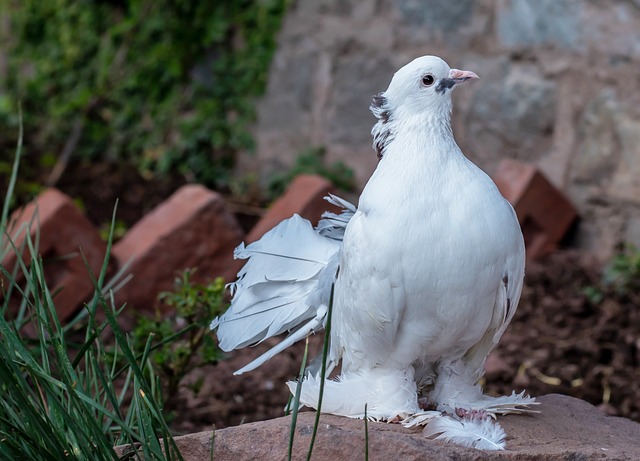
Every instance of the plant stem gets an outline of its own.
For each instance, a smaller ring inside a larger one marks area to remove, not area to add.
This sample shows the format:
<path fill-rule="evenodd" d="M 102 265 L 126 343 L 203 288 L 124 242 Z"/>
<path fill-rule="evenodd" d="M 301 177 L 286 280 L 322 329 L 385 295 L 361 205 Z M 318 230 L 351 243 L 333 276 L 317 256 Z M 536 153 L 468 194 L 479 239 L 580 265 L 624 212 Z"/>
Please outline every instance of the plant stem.
<path fill-rule="evenodd" d="M 288 454 L 288 461 L 291 461 L 292 457 L 292 452 L 298 413 L 301 393 L 308 355 L 309 337 L 307 336 L 305 344 L 305 348 L 300 370 L 298 382 L 293 402 L 292 417 L 289 441 Z"/>
<path fill-rule="evenodd" d="M 321 369 L 320 384 L 317 410 L 309 449 L 307 457 L 307 461 L 311 460 L 311 457 L 318 429 L 325 383 L 326 375 L 327 358 L 328 354 L 330 340 L 331 320 L 333 305 L 334 292 L 335 284 L 332 284 L 327 315 L 327 319 L 325 327 L 325 331 Z"/>

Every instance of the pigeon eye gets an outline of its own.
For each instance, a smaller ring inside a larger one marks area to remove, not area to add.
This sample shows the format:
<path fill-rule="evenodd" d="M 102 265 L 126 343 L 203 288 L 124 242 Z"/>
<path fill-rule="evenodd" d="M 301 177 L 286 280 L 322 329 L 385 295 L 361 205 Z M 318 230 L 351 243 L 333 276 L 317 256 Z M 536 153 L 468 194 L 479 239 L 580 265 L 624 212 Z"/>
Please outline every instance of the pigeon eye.
<path fill-rule="evenodd" d="M 435 80 L 434 76 L 430 74 L 427 74 L 423 76 L 421 82 L 423 86 L 428 87 L 432 85 L 435 81 Z"/>

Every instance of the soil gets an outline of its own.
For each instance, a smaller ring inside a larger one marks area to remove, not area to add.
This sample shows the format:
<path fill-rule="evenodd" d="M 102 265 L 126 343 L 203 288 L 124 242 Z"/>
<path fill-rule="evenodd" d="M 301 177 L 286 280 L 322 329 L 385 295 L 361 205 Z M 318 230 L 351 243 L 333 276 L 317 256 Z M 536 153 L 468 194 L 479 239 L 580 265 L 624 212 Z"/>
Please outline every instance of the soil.
<path fill-rule="evenodd" d="M 529 263 L 522 297 L 515 318 L 488 361 L 484 385 L 486 392 L 496 395 L 525 390 L 533 396 L 551 393 L 559 393 L 581 398 L 597 406 L 607 413 L 640 421 L 640 306 L 623 296 L 609 294 L 601 303 L 593 303 L 584 292 L 585 287 L 599 284 L 601 268 L 587 256 L 567 249 L 552 254 L 541 261 Z M 167 406 L 174 415 L 172 425 L 177 433 L 187 433 L 230 426 L 282 416 L 289 394 L 284 383 L 298 376 L 304 345 L 299 344 L 283 352 L 258 369 L 240 376 L 233 376 L 233 372 L 278 342 L 273 339 L 259 346 L 230 353 L 218 364 L 197 369 L 185 376 L 178 394 L 170 397 Z M 60 189 L 83 202 L 90 219 L 98 225 L 109 223 L 116 198 L 120 199 L 117 216 L 129 227 L 146 212 L 171 194 L 184 180 L 178 178 L 160 181 L 141 178 L 134 170 L 98 165 L 90 166 L 77 164 L 70 166 L 58 185 Z M 319 353 L 323 340 L 322 334 L 310 339 L 310 358 Z"/>
<path fill-rule="evenodd" d="M 106 162 L 92 163 L 77 160 L 71 162 L 55 186 L 63 192 L 73 197 L 83 209 L 89 219 L 96 225 L 102 227 L 107 226 L 111 222 L 115 207 L 117 220 L 128 228 L 168 197 L 182 185 L 186 183 L 185 179 L 177 175 L 160 178 L 156 177 L 144 178 L 135 167 L 126 165 Z"/>

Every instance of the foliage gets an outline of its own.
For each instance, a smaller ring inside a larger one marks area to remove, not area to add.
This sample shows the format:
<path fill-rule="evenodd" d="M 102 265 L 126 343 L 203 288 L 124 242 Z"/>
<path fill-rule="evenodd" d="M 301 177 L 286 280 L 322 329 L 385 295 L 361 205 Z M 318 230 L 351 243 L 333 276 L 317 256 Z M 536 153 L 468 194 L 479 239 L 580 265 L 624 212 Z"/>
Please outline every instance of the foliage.
<path fill-rule="evenodd" d="M 635 301 L 640 302 L 638 295 L 640 292 L 640 249 L 631 244 L 625 244 L 613 257 L 604 269 L 602 275 L 600 285 L 587 287 L 585 293 L 591 301 L 597 304 L 602 301 L 607 294 L 612 294 L 617 296 L 628 297 Z"/>
<path fill-rule="evenodd" d="M 0 255 L 14 254 L 16 260 L 15 269 L 1 266 L 0 348 L 0 458 L 28 460 L 120 460 L 114 445 L 128 444 L 130 456 L 136 459 L 182 459 L 162 415 L 162 406 L 157 379 L 148 363 L 149 343 L 140 359 L 134 355 L 128 339 L 116 322 L 117 313 L 105 279 L 111 245 L 109 239 L 107 255 L 97 279 L 89 272 L 95 287 L 94 296 L 81 313 L 67 325 L 62 326 L 56 312 L 55 298 L 47 286 L 42 258 L 38 255 L 37 238 L 31 238 L 29 226 L 17 230 L 8 223 L 8 204 L 14 191 L 21 148 L 19 144 L 0 221 Z M 120 372 L 103 360 L 107 355 L 104 339 L 108 329 L 115 340 L 113 351 L 124 358 L 125 366 Z M 17 232 L 23 232 L 27 258 L 22 258 L 22 249 L 15 246 Z M 98 321 L 99 311 L 107 320 Z M 17 299 L 17 306 L 11 303 L 11 299 Z"/>
<path fill-rule="evenodd" d="M 633 245 L 627 243 L 620 252 L 615 255 L 603 273 L 603 283 L 621 294 L 633 292 L 640 292 L 640 250 Z"/>
<path fill-rule="evenodd" d="M 225 311 L 227 306 L 224 298 L 225 288 L 223 278 L 218 278 L 210 284 L 196 284 L 192 282 L 193 269 L 188 269 L 176 280 L 174 291 L 161 293 L 160 298 L 165 305 L 176 310 L 171 316 L 162 318 L 158 315 L 155 319 L 141 316 L 134 331 L 134 348 L 142 352 L 150 335 L 155 341 L 150 357 L 161 373 L 166 395 L 171 396 L 175 395 L 181 380 L 189 371 L 202 365 L 217 362 L 222 356 L 208 327 L 213 318 Z"/>
<path fill-rule="evenodd" d="M 311 147 L 301 152 L 297 158 L 294 166 L 286 172 L 275 174 L 270 178 L 268 189 L 269 198 L 274 199 L 281 195 L 292 180 L 299 174 L 316 174 L 331 180 L 334 185 L 339 188 L 346 191 L 353 191 L 355 187 L 353 171 L 341 161 L 334 162 L 330 165 L 326 165 L 325 158 L 326 151 L 324 147 Z"/>
<path fill-rule="evenodd" d="M 253 101 L 265 89 L 268 66 L 275 48 L 275 36 L 287 6 L 287 0 L 245 0 L 202 2 L 184 0 L 50 1 L 22 0 L 4 3 L 2 14 L 8 17 L 9 30 L 0 31 L 8 53 L 8 74 L 5 82 L 0 74 L 0 88 L 17 99 L 0 96 L 0 133 L 15 125 L 15 106 L 20 99 L 23 103 L 26 129 L 33 149 L 43 163 L 55 164 L 66 150 L 87 160 L 128 161 L 147 174 L 175 172 L 213 187 L 226 185 L 236 150 L 253 148 L 247 126 L 255 117 Z"/>
<path fill-rule="evenodd" d="M 109 240 L 110 233 L 114 243 L 121 239 L 125 235 L 128 230 L 126 223 L 120 219 L 115 219 L 115 221 L 113 224 L 113 232 L 111 232 L 111 225 L 107 225 L 107 223 L 102 224 L 99 229 L 99 233 L 101 238 L 105 241 Z"/>

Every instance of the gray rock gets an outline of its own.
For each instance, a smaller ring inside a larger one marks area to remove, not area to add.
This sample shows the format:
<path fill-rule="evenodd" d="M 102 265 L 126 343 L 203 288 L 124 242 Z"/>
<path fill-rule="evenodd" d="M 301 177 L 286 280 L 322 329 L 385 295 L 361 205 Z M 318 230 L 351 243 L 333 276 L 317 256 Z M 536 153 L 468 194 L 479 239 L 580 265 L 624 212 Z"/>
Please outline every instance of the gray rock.
<path fill-rule="evenodd" d="M 395 70 L 393 65 L 386 59 L 369 54 L 357 54 L 347 57 L 341 57 L 337 60 L 335 72 L 335 83 L 332 94 L 331 103 L 333 116 L 329 123 L 328 139 L 332 143 L 351 145 L 365 145 L 371 143 L 370 131 L 376 119 L 369 112 L 368 108 L 374 95 L 386 89 Z"/>
<path fill-rule="evenodd" d="M 574 180 L 578 182 L 599 183 L 609 177 L 615 169 L 618 161 L 620 146 L 615 130 L 615 114 L 620 106 L 613 91 L 609 88 L 602 91 L 587 105 L 578 128 L 580 143 L 577 154 L 572 164 Z"/>
<path fill-rule="evenodd" d="M 460 0 L 453 2 L 449 0 L 397 0 L 394 4 L 402 16 L 403 21 L 407 23 L 410 27 L 416 27 L 427 31 L 434 29 L 444 32 L 455 30 L 469 23 L 474 11 L 474 4 L 473 0 Z"/>
<path fill-rule="evenodd" d="M 476 154 L 485 161 L 489 160 L 493 163 L 506 156 L 535 161 L 541 157 L 550 143 L 555 121 L 556 83 L 543 78 L 538 68 L 532 65 L 512 65 L 504 63 L 487 75 L 482 76 L 475 89 L 473 100 L 466 118 L 469 128 L 470 138 L 467 142 L 476 147 Z"/>
<path fill-rule="evenodd" d="M 462 460 L 587 460 L 591 459 L 614 460 L 640 460 L 640 424 L 621 418 L 607 416 L 590 404 L 575 398 L 559 395 L 548 395 L 540 398 L 539 415 L 508 415 L 499 419 L 508 436 L 506 451 L 494 452 L 475 450 L 428 439 L 422 436 L 420 427 L 408 429 L 398 425 L 372 422 L 368 424 L 369 460 L 393 459 L 437 461 Z M 288 416 L 274 420 L 248 424 L 216 431 L 213 458 L 218 461 L 267 460 L 286 460 L 291 420 Z M 363 421 L 322 414 L 312 458 L 317 461 L 330 460 L 365 459 L 365 429 Z M 210 459 L 212 432 L 203 432 L 176 438 L 176 441 L 186 461 Z M 316 413 L 306 412 L 298 416 L 294 447 L 294 459 L 306 459 Z"/>
<path fill-rule="evenodd" d="M 264 115 L 260 120 L 261 128 L 268 131 L 273 130 L 288 130 L 300 122 L 299 117 L 300 112 L 309 113 L 312 103 L 312 87 L 314 71 L 318 57 L 316 53 L 301 53 L 275 61 L 272 66 L 268 92 L 273 97 L 263 99 L 260 103 L 259 110 Z"/>
<path fill-rule="evenodd" d="M 608 199 L 640 204 L 640 127 L 640 116 L 618 100 L 613 89 L 607 88 L 599 93 L 588 105 L 581 121 L 579 130 L 581 142 L 576 156 L 573 162 L 573 178 L 577 184 L 591 189 L 595 186 L 603 188 Z M 596 195 L 593 200 L 601 200 Z"/>
<path fill-rule="evenodd" d="M 609 187 L 609 193 L 612 197 L 636 204 L 640 204 L 640 119 L 625 111 L 621 111 L 616 114 L 616 130 L 617 136 L 620 141 L 620 149 L 618 165 L 612 177 L 611 183 Z"/>
<path fill-rule="evenodd" d="M 455 1 L 443 0 L 396 0 L 391 3 L 398 21 L 397 33 L 399 42 L 405 47 L 419 47 L 425 50 L 419 54 L 433 54 L 433 45 L 443 41 L 463 46 L 471 38 L 469 33 L 462 33 L 463 29 L 467 29 L 472 21 L 477 2 L 470 0 L 459 0 Z"/>
<path fill-rule="evenodd" d="M 576 0 L 511 0 L 502 2 L 503 7 L 498 9 L 497 22 L 497 35 L 501 42 L 508 47 L 529 47 L 549 44 L 564 48 L 577 48 L 579 44 L 580 13 L 582 4 Z"/>
<path fill-rule="evenodd" d="M 633 210 L 635 211 L 628 219 L 626 224 L 624 241 L 630 243 L 634 245 L 638 248 L 640 248 L 640 213 L 638 213 L 638 210 Z"/>

